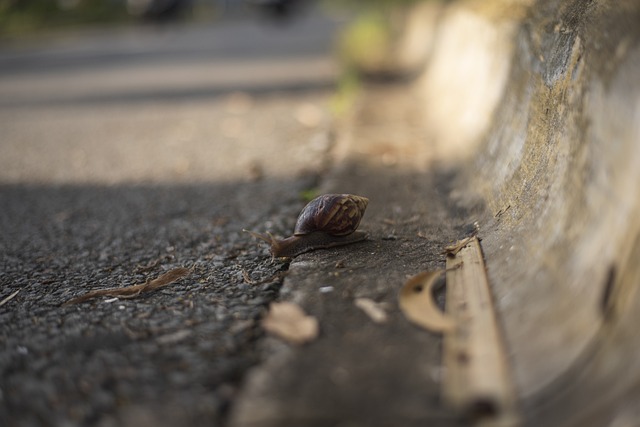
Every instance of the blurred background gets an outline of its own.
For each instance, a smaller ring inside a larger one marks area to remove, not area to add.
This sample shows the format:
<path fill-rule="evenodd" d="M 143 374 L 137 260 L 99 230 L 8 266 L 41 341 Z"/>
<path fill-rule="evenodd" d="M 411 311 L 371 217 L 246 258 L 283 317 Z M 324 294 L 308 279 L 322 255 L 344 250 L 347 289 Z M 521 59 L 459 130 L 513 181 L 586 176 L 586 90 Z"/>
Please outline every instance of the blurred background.
<path fill-rule="evenodd" d="M 31 0 L 25 1 L 3 0 L 0 4 L 0 127 L 4 136 L 0 142 L 0 182 L 98 182 L 107 183 L 158 180 L 181 181 L 254 178 L 263 174 L 290 175 L 304 170 L 316 173 L 321 164 L 317 153 L 325 153 L 330 143 L 329 122 L 347 111 L 359 86 L 355 62 L 374 69 L 388 54 L 386 35 L 390 32 L 385 9 L 402 1 L 350 2 L 299 0 Z"/>
<path fill-rule="evenodd" d="M 89 182 L 192 181 L 255 178 L 267 173 L 296 173 L 300 168 L 277 152 L 314 159 L 327 145 L 327 127 L 339 74 L 334 54 L 338 30 L 346 23 L 349 13 L 343 8 L 307 1 L 217 1 L 165 0 L 4 1 L 0 7 L 0 122 L 3 136 L 0 146 L 0 181 L 54 183 Z"/>
<path fill-rule="evenodd" d="M 251 12 L 275 19 L 285 19 L 293 16 L 312 1 L 308 0 L 102 0 L 94 1 L 86 0 L 4 0 L 0 10 L 3 36 L 12 35 L 22 35 L 36 31 L 55 28 L 67 28 L 71 26 L 108 25 L 138 22 L 210 21 L 236 15 L 246 14 Z"/>

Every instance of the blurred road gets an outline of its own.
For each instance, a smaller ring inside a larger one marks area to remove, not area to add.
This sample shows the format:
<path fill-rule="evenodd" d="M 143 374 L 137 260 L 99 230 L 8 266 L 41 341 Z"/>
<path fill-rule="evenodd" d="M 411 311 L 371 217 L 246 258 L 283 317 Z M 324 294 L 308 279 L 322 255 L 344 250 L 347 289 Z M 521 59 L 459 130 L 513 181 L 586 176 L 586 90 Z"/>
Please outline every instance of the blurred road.
<path fill-rule="evenodd" d="M 222 425 L 246 370 L 260 359 L 255 343 L 263 335 L 258 322 L 268 303 L 277 297 L 285 264 L 271 262 L 267 249 L 240 231 L 245 228 L 289 234 L 303 201 L 300 194 L 315 187 L 326 165 L 331 142 L 328 106 L 337 72 L 331 54 L 337 21 L 315 12 L 281 27 L 242 18 L 216 24 L 77 33 L 2 47 L 0 54 L 0 351 L 0 426 L 92 425 L 113 426 Z M 87 291 L 143 283 L 175 267 L 188 267 L 189 276 L 158 292 L 135 299 L 102 298 L 79 305 L 61 306 L 64 302 Z"/>
<path fill-rule="evenodd" d="M 143 180 L 203 180 L 243 176 L 233 166 L 273 165 L 274 172 L 282 156 L 270 156 L 274 148 L 262 149 L 271 143 L 282 144 L 271 137 L 279 132 L 273 126 L 300 126 L 303 130 L 326 125 L 326 95 L 333 88 L 337 70 L 331 56 L 335 30 L 340 24 L 315 10 L 285 25 L 235 17 L 229 21 L 187 26 L 144 27 L 58 36 L 43 42 L 4 47 L 0 52 L 0 182 L 121 182 Z M 290 150 L 286 144 L 277 150 Z M 264 120 L 267 128 L 260 128 Z"/>
<path fill-rule="evenodd" d="M 298 21 L 278 26 L 274 23 L 235 19 L 230 22 L 202 24 L 196 27 L 173 26 L 136 28 L 84 34 L 49 41 L 44 45 L 5 50 L 0 54 L 0 104 L 3 108 L 18 107 L 107 104 L 149 100 L 154 101 L 168 100 L 201 99 L 235 90 L 241 90 L 261 93 L 277 89 L 326 88 L 331 82 L 336 70 L 327 54 L 336 24 L 328 19 L 317 19 L 307 16 Z"/>

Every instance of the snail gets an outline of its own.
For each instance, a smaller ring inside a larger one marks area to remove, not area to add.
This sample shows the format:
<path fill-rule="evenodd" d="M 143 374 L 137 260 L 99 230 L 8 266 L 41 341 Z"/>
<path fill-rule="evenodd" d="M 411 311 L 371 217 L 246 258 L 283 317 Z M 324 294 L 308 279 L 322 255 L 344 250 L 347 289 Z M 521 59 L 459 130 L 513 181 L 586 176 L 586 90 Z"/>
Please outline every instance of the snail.
<path fill-rule="evenodd" d="M 293 235 L 281 240 L 277 239 L 270 233 L 262 234 L 246 230 L 249 234 L 270 244 L 272 255 L 277 258 L 283 257 L 292 258 L 303 253 L 323 248 L 327 248 L 349 244 L 364 240 L 367 236 L 366 233 L 356 230 L 365 211 L 369 201 L 366 197 L 348 194 L 324 194 L 310 201 L 302 210 L 298 217 Z"/>

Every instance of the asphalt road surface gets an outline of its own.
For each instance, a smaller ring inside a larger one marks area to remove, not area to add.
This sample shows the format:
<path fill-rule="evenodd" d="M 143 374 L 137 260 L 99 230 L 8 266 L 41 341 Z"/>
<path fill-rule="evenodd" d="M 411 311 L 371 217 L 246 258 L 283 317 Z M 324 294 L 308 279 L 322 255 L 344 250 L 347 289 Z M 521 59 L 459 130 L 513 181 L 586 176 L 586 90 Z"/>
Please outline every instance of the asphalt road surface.
<path fill-rule="evenodd" d="M 128 426 L 223 425 L 244 373 L 260 358 L 255 345 L 262 335 L 257 323 L 267 304 L 277 296 L 286 265 L 272 261 L 266 249 L 241 232 L 242 228 L 269 229 L 284 235 L 290 232 L 306 191 L 315 189 L 321 179 L 331 142 L 329 103 L 338 71 L 330 54 L 340 21 L 314 12 L 283 27 L 247 19 L 196 26 L 173 26 L 76 33 L 2 46 L 0 56 L 0 426 Z M 142 284 L 178 267 L 189 268 L 189 275 L 159 290 L 130 299 L 103 297 L 64 307 L 65 301 L 91 290 Z"/>

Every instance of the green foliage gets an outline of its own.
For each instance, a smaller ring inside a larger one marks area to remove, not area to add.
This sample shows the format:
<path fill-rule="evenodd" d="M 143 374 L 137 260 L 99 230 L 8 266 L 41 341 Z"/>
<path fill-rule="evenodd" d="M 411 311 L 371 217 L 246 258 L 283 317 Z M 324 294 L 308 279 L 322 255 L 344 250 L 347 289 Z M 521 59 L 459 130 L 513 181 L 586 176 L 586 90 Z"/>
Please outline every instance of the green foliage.
<path fill-rule="evenodd" d="M 345 65 L 351 68 L 358 68 L 363 69 L 374 68 L 379 64 L 384 61 L 388 53 L 390 38 L 390 28 L 389 23 L 382 11 L 374 9 L 359 15 L 351 25 L 347 27 L 340 38 L 339 51 L 340 58 Z"/>
<path fill-rule="evenodd" d="M 349 111 L 357 98 L 361 85 L 363 76 L 373 76 L 386 74 L 392 66 L 394 46 L 402 29 L 397 27 L 403 23 L 398 21 L 399 13 L 408 9 L 413 4 L 431 0 L 326 0 L 325 5 L 330 8 L 349 9 L 354 13 L 355 17 L 349 25 L 343 30 L 338 39 L 337 52 L 343 71 L 338 84 L 338 89 L 332 100 L 332 109 L 337 115 L 341 115 Z"/>
<path fill-rule="evenodd" d="M 361 3 L 355 19 L 343 30 L 338 39 L 337 54 L 342 66 L 342 73 L 338 83 L 338 89 L 332 100 L 331 107 L 335 114 L 339 116 L 348 112 L 352 107 L 357 97 L 361 87 L 361 75 L 378 69 L 387 59 L 389 53 L 391 40 L 391 24 L 385 11 L 390 7 L 391 0 L 376 0 L 371 2 L 364 2 L 352 1 L 347 3 L 354 5 Z"/>
<path fill-rule="evenodd" d="M 310 202 L 312 200 L 320 195 L 319 189 L 315 188 L 304 189 L 300 194 L 300 198 L 306 203 Z"/>
<path fill-rule="evenodd" d="M 338 87 L 330 102 L 330 107 L 333 113 L 337 116 L 341 116 L 349 112 L 356 100 L 361 88 L 361 82 L 358 74 L 353 68 L 343 68 L 341 75 L 338 81 Z"/>

